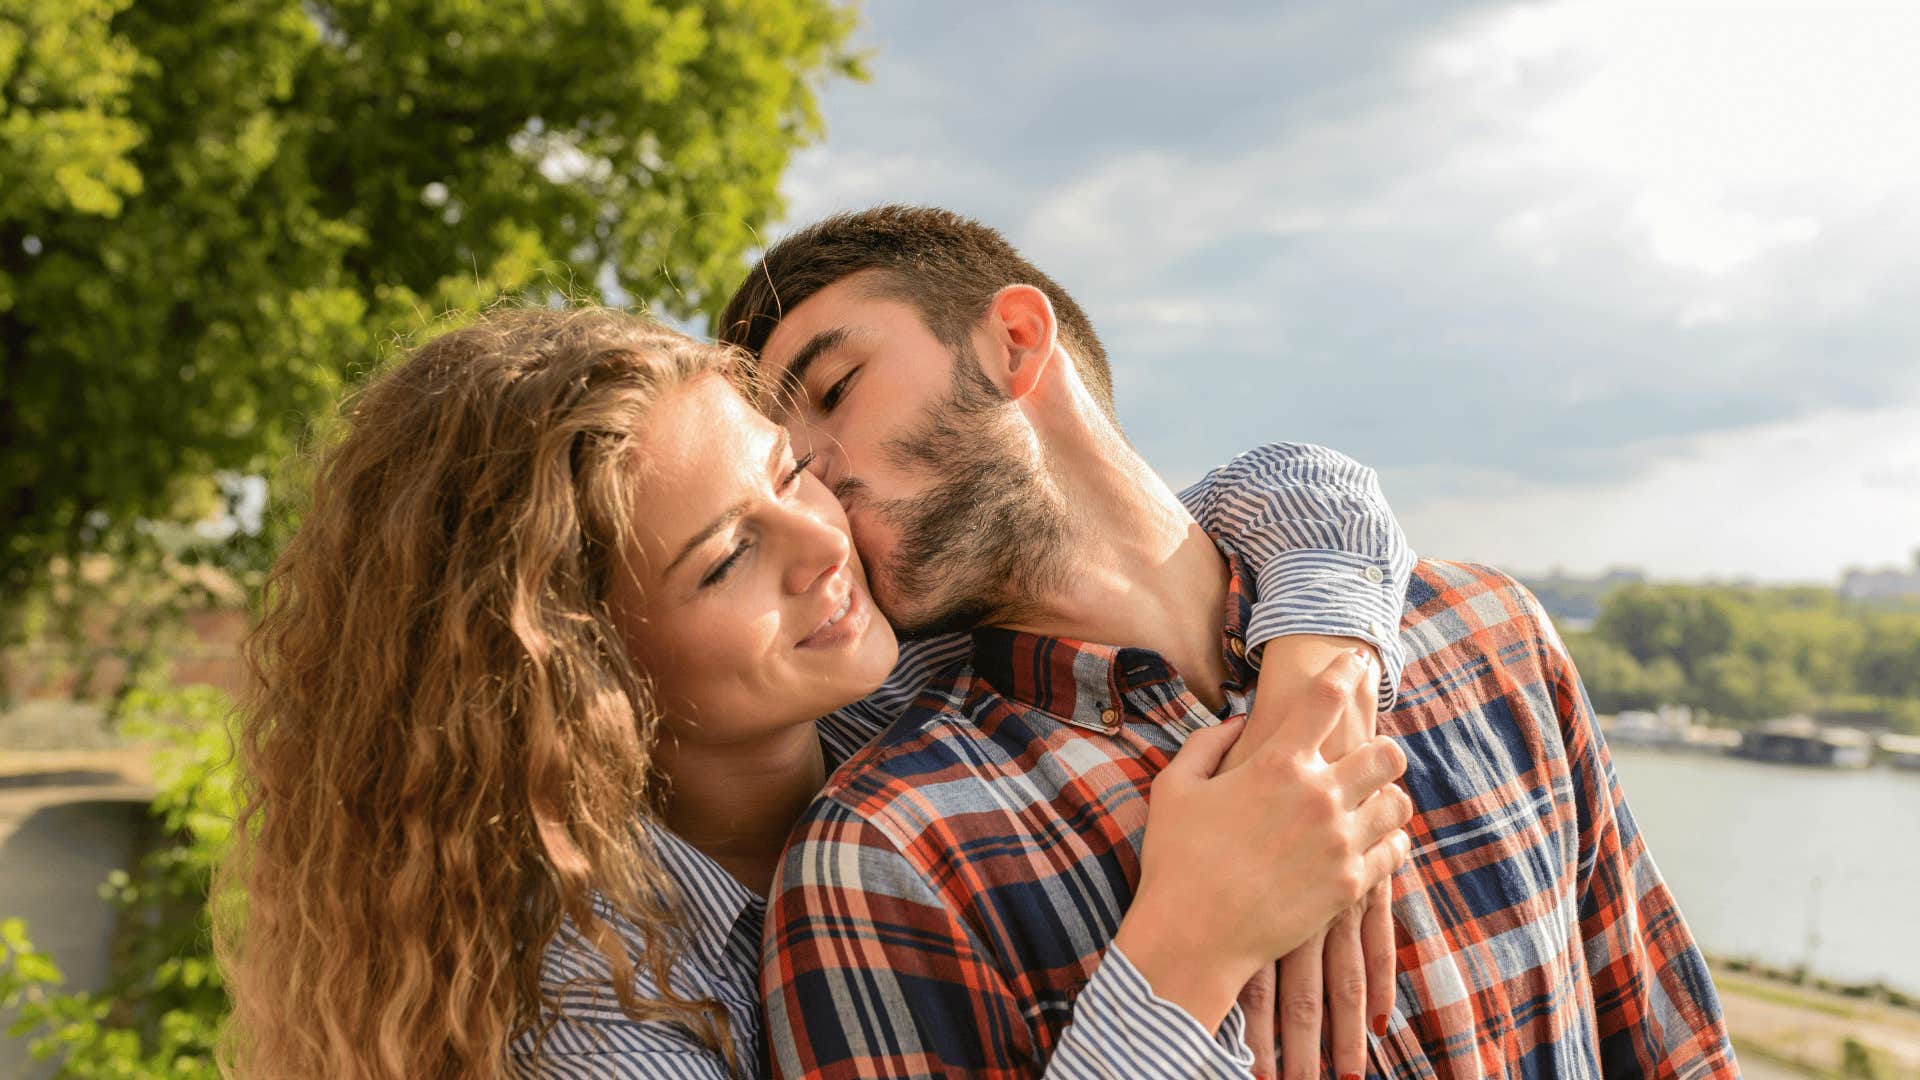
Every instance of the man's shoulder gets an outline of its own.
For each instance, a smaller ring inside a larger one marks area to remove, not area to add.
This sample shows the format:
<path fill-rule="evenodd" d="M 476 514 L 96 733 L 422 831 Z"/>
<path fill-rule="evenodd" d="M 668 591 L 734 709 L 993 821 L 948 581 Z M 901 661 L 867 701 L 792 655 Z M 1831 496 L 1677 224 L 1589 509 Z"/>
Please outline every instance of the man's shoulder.
<path fill-rule="evenodd" d="M 1513 575 L 1483 564 L 1423 559 L 1416 564 L 1407 589 L 1400 634 L 1407 661 L 1401 696 L 1402 704 L 1415 704 L 1430 697 L 1451 697 L 1472 684 L 1487 689 L 1520 685 L 1536 686 L 1556 682 L 1566 670 L 1565 649 L 1549 616 L 1531 591 Z M 1500 673 L 1491 683 L 1482 681 L 1482 675 Z"/>
<path fill-rule="evenodd" d="M 1415 655 L 1490 633 L 1513 632 L 1530 634 L 1553 633 L 1552 624 L 1536 597 L 1521 581 L 1504 571 L 1482 564 L 1421 558 L 1416 564 L 1409 581 L 1403 609 L 1402 632 Z"/>

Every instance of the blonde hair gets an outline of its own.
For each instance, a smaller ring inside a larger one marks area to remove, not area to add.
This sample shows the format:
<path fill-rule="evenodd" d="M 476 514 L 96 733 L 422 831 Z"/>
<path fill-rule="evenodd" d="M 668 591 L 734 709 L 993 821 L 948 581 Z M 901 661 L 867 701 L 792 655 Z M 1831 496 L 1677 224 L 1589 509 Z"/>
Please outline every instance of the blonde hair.
<path fill-rule="evenodd" d="M 239 751 L 245 808 L 220 889 L 245 892 L 244 911 L 225 921 L 216 941 L 235 1006 L 222 1051 L 228 1073 L 264 1077 L 407 1077 L 504 1073 L 510 1039 L 551 1025 L 556 1004 L 541 991 L 541 956 L 565 918 L 606 959 L 617 1004 L 630 1018 L 678 1021 L 735 1062 L 720 1004 L 673 997 L 666 975 L 685 939 L 681 905 L 644 831 L 660 787 L 649 762 L 659 718 L 609 611 L 610 588 L 636 519 L 632 479 L 637 433 L 661 393 L 707 372 L 739 377 L 733 354 L 619 311 L 578 308 L 501 311 L 426 343 L 353 397 L 343 411 L 347 432 L 319 454 L 308 510 L 270 575 L 263 615 L 246 645 L 256 684 L 243 706 Z M 594 910 L 594 896 L 643 932 L 637 958 Z M 664 996 L 641 1001 L 632 988 L 638 964 Z"/>

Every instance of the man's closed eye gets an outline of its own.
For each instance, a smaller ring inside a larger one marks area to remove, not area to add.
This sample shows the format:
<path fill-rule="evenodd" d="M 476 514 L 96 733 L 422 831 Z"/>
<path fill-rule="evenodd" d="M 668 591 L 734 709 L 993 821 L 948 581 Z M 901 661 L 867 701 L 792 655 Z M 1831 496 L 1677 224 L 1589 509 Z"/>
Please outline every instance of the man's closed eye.
<path fill-rule="evenodd" d="M 856 365 L 828 388 L 819 399 L 819 409 L 824 414 L 831 414 L 845 398 L 855 377 L 862 369 Z"/>

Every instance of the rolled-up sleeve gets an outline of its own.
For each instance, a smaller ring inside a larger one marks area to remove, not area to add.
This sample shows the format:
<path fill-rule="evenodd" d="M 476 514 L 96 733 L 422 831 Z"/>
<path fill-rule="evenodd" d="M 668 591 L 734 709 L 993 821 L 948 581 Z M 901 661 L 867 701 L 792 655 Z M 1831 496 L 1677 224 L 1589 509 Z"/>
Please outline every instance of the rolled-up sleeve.
<path fill-rule="evenodd" d="M 1416 558 L 1381 489 L 1375 471 L 1335 451 L 1306 443 L 1272 443 L 1250 450 L 1212 471 L 1179 496 L 1205 530 L 1226 538 L 1253 571 L 1259 591 L 1246 635 L 1249 655 L 1258 664 L 1258 647 L 1276 636 L 1307 633 L 1359 638 L 1374 646 L 1383 662 L 1378 704 L 1382 711 L 1392 706 L 1406 661 L 1399 630 L 1406 589 Z"/>

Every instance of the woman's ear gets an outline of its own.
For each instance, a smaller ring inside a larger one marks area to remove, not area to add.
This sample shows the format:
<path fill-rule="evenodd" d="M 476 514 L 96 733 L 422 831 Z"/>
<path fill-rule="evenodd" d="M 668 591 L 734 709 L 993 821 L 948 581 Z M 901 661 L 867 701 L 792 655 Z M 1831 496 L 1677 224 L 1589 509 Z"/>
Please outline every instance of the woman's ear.
<path fill-rule="evenodd" d="M 1053 356 L 1057 342 L 1057 326 L 1051 303 L 1042 291 L 1030 285 L 1009 285 L 995 294 L 989 305 L 989 321 L 1000 346 L 999 355 L 993 358 L 1001 370 L 988 372 L 989 376 L 1002 385 L 1009 397 L 1016 400 L 1024 397 L 1036 387 Z"/>

